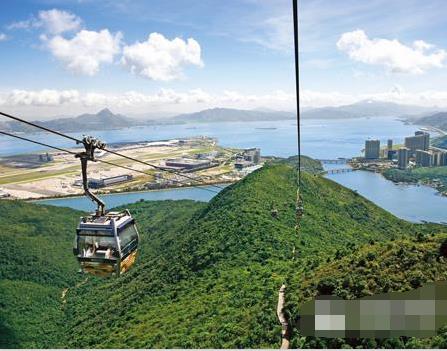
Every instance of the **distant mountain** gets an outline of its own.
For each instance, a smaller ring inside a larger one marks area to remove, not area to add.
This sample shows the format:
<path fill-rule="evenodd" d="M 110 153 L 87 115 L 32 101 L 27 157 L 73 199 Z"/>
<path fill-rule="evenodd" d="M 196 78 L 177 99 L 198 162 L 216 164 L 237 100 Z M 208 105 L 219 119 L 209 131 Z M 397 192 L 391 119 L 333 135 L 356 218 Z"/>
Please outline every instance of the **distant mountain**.
<path fill-rule="evenodd" d="M 106 108 L 95 114 L 83 114 L 76 117 L 66 117 L 43 121 L 34 121 L 36 124 L 63 132 L 73 132 L 118 129 L 137 126 L 196 123 L 233 122 L 264 121 L 295 120 L 296 116 L 295 112 L 277 111 L 266 109 L 247 110 L 227 108 L 216 108 L 208 109 L 197 112 L 177 115 L 172 117 L 172 113 L 160 114 L 149 112 L 138 116 L 141 118 L 132 118 L 119 114 L 115 114 Z M 385 116 L 401 117 L 412 121 L 425 114 L 434 112 L 434 109 L 417 106 L 406 105 L 368 100 L 349 105 L 334 107 L 327 107 L 310 109 L 305 107 L 300 115 L 305 119 L 338 119 Z M 0 121 L 0 128 L 6 131 L 31 133 L 37 129 L 14 121 Z"/>
<path fill-rule="evenodd" d="M 302 112 L 302 117 L 309 119 L 338 119 L 351 118 L 368 117 L 391 116 L 398 117 L 404 115 L 413 115 L 433 111 L 433 109 L 418 106 L 398 104 L 394 103 L 371 100 L 365 100 L 353 104 L 334 107 L 326 107 L 313 109 Z"/>
<path fill-rule="evenodd" d="M 413 124 L 429 126 L 435 127 L 443 130 L 447 130 L 447 112 L 439 112 L 434 114 L 411 120 Z"/>
<path fill-rule="evenodd" d="M 276 111 L 243 110 L 226 108 L 214 108 L 193 113 L 183 114 L 170 118 L 168 121 L 182 123 L 209 123 L 216 122 L 263 121 L 291 120 L 296 118 L 294 113 L 290 112 Z"/>
<path fill-rule="evenodd" d="M 35 123 L 42 126 L 64 132 L 72 132 L 96 130 L 107 130 L 116 129 L 141 125 L 143 122 L 118 114 L 111 113 L 113 112 L 106 108 L 95 114 L 83 114 L 79 116 L 70 118 L 62 118 L 45 121 L 32 121 Z M 36 128 L 24 124 L 19 122 L 11 121 L 1 123 L 0 127 L 8 131 L 17 132 L 37 132 Z"/>

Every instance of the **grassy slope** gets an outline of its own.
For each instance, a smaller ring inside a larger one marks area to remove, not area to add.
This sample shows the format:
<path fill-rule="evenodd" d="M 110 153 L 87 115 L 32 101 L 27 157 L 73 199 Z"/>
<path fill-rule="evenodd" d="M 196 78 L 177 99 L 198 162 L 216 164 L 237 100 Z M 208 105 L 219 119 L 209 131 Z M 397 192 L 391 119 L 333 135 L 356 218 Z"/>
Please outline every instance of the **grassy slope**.
<path fill-rule="evenodd" d="M 135 268 L 119 279 L 89 279 L 77 285 L 76 267 L 70 254 L 71 240 L 79 214 L 68 209 L 50 208 L 54 221 L 48 225 L 48 207 L 0 201 L 16 230 L 15 238 L 7 239 L 3 252 L 12 245 L 18 253 L 10 256 L 10 269 L 0 268 L 1 276 L 0 295 L 6 297 L 7 305 L 0 299 L 0 331 L 15 342 L 5 343 L 9 347 L 133 347 L 278 347 L 280 340 L 280 330 L 275 313 L 278 288 L 286 280 L 291 287 L 300 282 L 301 277 L 333 260 L 350 254 L 369 241 L 406 237 L 438 230 L 435 226 L 409 224 L 394 217 L 353 192 L 329 180 L 308 174 L 304 176 L 302 189 L 306 212 L 299 237 L 295 232 L 295 171 L 289 165 L 280 163 L 263 168 L 219 194 L 208 205 L 189 201 L 143 202 L 130 207 L 138 222 L 142 238 L 141 255 Z M 22 301 L 15 299 L 16 284 L 23 284 L 23 290 L 38 294 L 28 306 L 40 310 L 31 314 L 54 330 L 51 337 L 45 333 L 41 323 L 36 326 L 29 322 L 31 316 L 20 310 Z M 34 251 L 40 272 L 34 273 L 21 258 L 25 252 L 29 256 Z M 15 216 L 8 206 L 23 206 L 17 213 L 34 213 L 30 216 Z M 63 309 L 60 300 L 61 289 L 70 286 Z M 50 229 L 54 242 L 41 235 Z M 3 239 L 9 237 L 6 226 L 0 230 Z M 65 316 L 64 327 L 59 328 L 61 310 Z M 48 258 L 48 247 L 58 253 Z M 272 217 L 271 208 L 278 210 L 277 218 Z M 13 275 L 18 267 L 23 273 Z M 294 247 L 298 253 L 292 261 Z"/>
<path fill-rule="evenodd" d="M 435 227 L 412 224 L 399 220 L 353 192 L 321 177 L 305 174 L 303 194 L 306 210 L 300 236 L 296 237 L 294 207 L 296 190 L 294 170 L 286 164 L 268 166 L 225 190 L 200 211 L 182 228 L 155 245 L 155 256 L 149 257 L 127 276 L 115 281 L 95 286 L 85 286 L 73 292 L 69 305 L 71 321 L 68 343 L 69 347 L 210 347 L 217 348 L 240 347 L 278 347 L 280 330 L 275 313 L 278 289 L 283 281 L 291 281 L 313 267 L 325 264 L 337 251 L 347 253 L 355 251 L 357 247 L 372 240 L 384 240 L 414 235 L 418 232 L 431 232 Z M 271 207 L 278 209 L 278 219 L 272 218 Z M 296 259 L 292 260 L 294 246 L 299 250 Z"/>
<path fill-rule="evenodd" d="M 182 229 L 169 234 L 151 244 L 157 247 L 152 257 L 148 257 L 134 270 L 124 277 L 94 287 L 85 285 L 69 295 L 72 320 L 68 347 L 220 347 L 275 346 L 279 341 L 279 332 L 274 311 L 277 287 L 284 278 L 287 271 L 290 245 L 293 239 L 294 215 L 294 173 L 290 167 L 282 165 L 263 170 L 226 189 L 193 217 Z M 278 219 L 273 219 L 271 215 L 272 202 L 280 212 Z M 95 301 L 94 309 L 92 304 L 84 308 L 82 302 Z M 103 296 L 103 301 L 96 301 L 94 296 Z"/>
<path fill-rule="evenodd" d="M 0 211 L 2 215 L 0 223 L 0 292 L 0 348 L 53 348 L 65 346 L 64 341 L 66 322 L 61 296 L 64 289 L 73 287 L 85 279 L 77 274 L 78 266 L 71 252 L 74 233 L 81 213 L 70 209 L 8 201 L 0 201 Z M 164 231 L 174 227 L 167 220 L 168 214 L 176 217 L 180 223 L 203 205 L 190 201 L 182 201 L 174 202 L 167 201 L 154 203 L 140 203 L 132 209 L 134 213 L 142 213 L 138 216 L 144 224 L 142 233 L 144 239 L 147 231 L 154 227 L 161 229 L 156 231 L 157 235 L 163 235 Z M 143 252 L 149 252 L 151 247 L 146 247 Z"/>
<path fill-rule="evenodd" d="M 303 302 L 311 299 L 320 294 L 332 294 L 347 299 L 352 299 L 392 291 L 406 291 L 417 288 L 429 282 L 447 280 L 447 273 L 445 269 L 445 259 L 439 255 L 439 251 L 442 241 L 447 238 L 447 234 L 438 234 L 434 235 L 420 235 L 412 240 L 404 239 L 364 246 L 349 255 L 335 259 L 313 271 L 309 271 L 294 280 L 290 287 L 290 297 L 287 308 L 289 314 L 295 321 L 299 313 L 299 307 Z M 380 340 L 360 339 L 354 340 L 311 338 L 299 338 L 296 330 L 293 345 L 302 349 L 309 347 L 313 348 L 328 347 L 334 348 L 349 347 L 364 347 L 368 348 L 385 347 L 403 348 L 408 347 L 425 348 L 423 347 L 438 348 L 447 346 L 447 328 L 437 337 L 423 339 L 407 338 L 401 338 Z"/>
<path fill-rule="evenodd" d="M 59 347 L 63 330 L 62 323 L 64 316 L 60 308 L 60 300 L 61 292 L 64 287 L 73 285 L 78 278 L 76 275 L 77 265 L 71 254 L 73 231 L 77 223 L 80 213 L 69 209 L 30 205 L 25 203 L 8 201 L 0 201 L 0 211 L 1 215 L 0 230 L 0 347 L 19 347 L 23 348 L 48 347 Z"/>

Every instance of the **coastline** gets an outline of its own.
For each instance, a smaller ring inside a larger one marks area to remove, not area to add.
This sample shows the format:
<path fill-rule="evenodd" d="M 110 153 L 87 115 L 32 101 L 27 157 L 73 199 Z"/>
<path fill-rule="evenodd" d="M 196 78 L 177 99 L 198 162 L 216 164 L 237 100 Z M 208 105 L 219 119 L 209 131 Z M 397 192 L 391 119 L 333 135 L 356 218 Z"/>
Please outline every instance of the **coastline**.
<path fill-rule="evenodd" d="M 434 182 L 429 180 L 419 179 L 421 180 L 413 181 L 397 180 L 390 176 L 386 174 L 386 170 L 375 170 L 367 168 L 357 168 L 357 170 L 360 170 L 379 174 L 387 180 L 392 182 L 397 185 L 411 185 L 418 186 L 423 185 L 432 188 L 436 190 L 438 196 L 447 197 L 447 185 L 439 184 L 438 182 Z"/>
<path fill-rule="evenodd" d="M 200 188 L 204 188 L 215 185 L 227 187 L 235 182 L 221 182 L 210 182 L 203 185 L 199 185 L 195 186 L 194 185 L 182 186 L 172 186 L 156 189 L 138 189 L 126 191 L 119 191 L 113 190 L 106 192 L 96 192 L 95 195 L 106 195 L 127 194 L 144 193 L 164 191 L 183 189 Z M 86 195 L 82 194 L 71 194 L 58 196 L 46 197 L 34 198 L 20 199 L 16 199 L 8 198 L 14 200 L 18 200 L 32 203 L 47 200 L 55 200 L 73 198 L 82 198 Z"/>

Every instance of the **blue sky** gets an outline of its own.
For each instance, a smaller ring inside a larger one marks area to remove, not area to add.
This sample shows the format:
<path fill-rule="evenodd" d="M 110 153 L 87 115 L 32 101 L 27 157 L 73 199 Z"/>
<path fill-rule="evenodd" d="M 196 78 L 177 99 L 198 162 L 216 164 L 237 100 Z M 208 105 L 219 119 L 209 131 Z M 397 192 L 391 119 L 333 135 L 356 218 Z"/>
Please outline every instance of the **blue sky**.
<path fill-rule="evenodd" d="M 216 106 L 294 110 L 294 80 L 291 1 L 287 0 L 188 0 L 178 1 L 138 0 L 72 0 L 0 1 L 0 106 L 3 110 L 28 116 L 46 117 L 95 111 L 106 106 L 117 112 L 138 115 L 161 111 L 174 112 L 192 111 Z M 365 99 L 376 99 L 410 104 L 447 106 L 446 72 L 447 51 L 447 3 L 442 0 L 423 1 L 415 0 L 373 0 L 369 1 L 345 0 L 300 0 L 299 4 L 302 101 L 304 106 L 339 105 Z"/>

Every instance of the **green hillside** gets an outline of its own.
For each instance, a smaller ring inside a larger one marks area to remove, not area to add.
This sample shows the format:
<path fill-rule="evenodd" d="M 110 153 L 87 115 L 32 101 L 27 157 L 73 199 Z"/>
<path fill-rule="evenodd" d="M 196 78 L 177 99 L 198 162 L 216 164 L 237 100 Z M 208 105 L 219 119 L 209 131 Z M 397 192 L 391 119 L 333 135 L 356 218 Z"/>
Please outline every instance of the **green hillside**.
<path fill-rule="evenodd" d="M 382 174 L 388 179 L 395 182 L 404 182 L 413 183 L 422 182 L 428 184 L 434 184 L 438 191 L 443 192 L 447 190 L 447 166 L 440 167 L 419 167 L 411 169 L 406 170 L 394 169 L 388 169 Z"/>
<path fill-rule="evenodd" d="M 40 347 L 101 348 L 277 348 L 280 343 L 280 328 L 276 315 L 277 291 L 283 282 L 288 283 L 288 312 L 295 319 L 300 303 L 311 296 L 313 275 L 321 270 L 373 243 L 420 239 L 440 231 L 440 226 L 411 224 L 398 219 L 357 194 L 329 180 L 308 173 L 304 174 L 302 193 L 306 211 L 299 236 L 295 232 L 296 171 L 285 162 L 275 162 L 260 169 L 236 184 L 229 186 L 207 204 L 187 201 L 140 202 L 129 207 L 136 219 L 142 236 L 141 254 L 135 268 L 120 278 L 100 279 L 77 275 L 70 250 L 73 231 L 79 215 L 76 211 L 52 208 L 53 223 L 46 222 L 48 207 L 1 201 L 3 207 L 19 206 L 18 217 L 9 221 L 18 227 L 17 233 L 25 243 L 48 227 L 59 233 L 64 245 L 49 245 L 59 253 L 48 258 L 44 250 L 36 252 L 39 262 L 48 262 L 48 272 L 42 267 L 38 279 L 24 273 L 22 278 L 13 275 L 13 270 L 1 272 L 2 283 L 8 279 L 9 285 L 2 286 L 1 296 L 9 296 L 7 305 L 0 299 L 1 316 L 0 325 L 10 336 L 4 347 L 35 345 Z M 56 331 L 54 338 L 32 329 L 25 335 L 20 326 L 32 327 L 29 315 L 16 316 L 20 311 L 20 301 L 14 301 L 14 283 L 27 284 L 28 296 L 35 292 L 34 306 L 42 311 L 51 311 L 50 316 L 37 313 L 39 322 L 49 318 Z M 11 266 L 26 266 L 26 262 L 17 258 L 30 253 L 40 242 L 20 248 L 20 256 L 10 255 Z M 40 214 L 41 224 L 34 225 L 34 218 L 27 219 L 28 227 L 22 227 L 20 212 Z M 309 293 L 299 287 L 303 280 L 309 281 Z M 301 339 L 294 337 L 295 346 L 303 344 Z M 1 228 L 1 236 L 7 237 L 6 228 Z M 55 289 L 52 296 L 45 288 Z M 62 300 L 60 294 L 68 287 Z M 391 289 L 400 288 L 397 283 Z M 33 288 L 30 283 L 40 285 Z"/>
<path fill-rule="evenodd" d="M 84 283 L 85 277 L 77 273 L 78 265 L 71 252 L 75 229 L 82 213 L 71 209 L 29 204 L 16 201 L 0 201 L 0 211 L 2 215 L 0 223 L 0 292 L 0 348 L 50 348 L 65 347 L 66 324 L 65 305 L 61 294 L 70 292 L 66 289 Z M 181 201 L 175 202 L 167 201 L 155 203 L 141 203 L 132 211 L 136 213 L 146 212 L 138 217 L 143 225 L 143 237 L 148 230 L 161 236 L 165 231 L 175 228 L 175 223 L 180 223 L 187 216 L 204 205 L 190 201 Z M 170 213 L 179 220 L 170 222 L 166 220 L 166 213 Z M 152 249 L 146 246 L 142 251 L 142 257 Z"/>
<path fill-rule="evenodd" d="M 59 343 L 63 334 L 63 325 L 64 315 L 60 308 L 60 302 L 61 294 L 64 288 L 74 285 L 78 278 L 77 273 L 77 263 L 70 254 L 72 248 L 73 232 L 81 213 L 69 209 L 30 205 L 22 202 L 8 201 L 0 201 L 0 211 L 1 215 L 0 230 L 0 348 L 8 347 L 23 348 L 48 347 L 60 347 Z"/>
<path fill-rule="evenodd" d="M 307 272 L 299 277 L 295 276 L 289 286 L 290 292 L 287 309 L 291 319 L 296 321 L 299 315 L 299 308 L 302 303 L 311 299 L 320 294 L 331 294 L 347 299 L 353 299 L 376 294 L 397 291 L 401 292 L 418 288 L 430 282 L 447 280 L 445 249 L 441 250 L 442 244 L 447 245 L 447 234 L 419 235 L 415 238 L 384 242 L 378 242 L 371 245 L 365 245 L 349 255 L 331 259 L 330 262 L 312 271 Z M 410 338 L 400 338 L 380 340 L 368 339 L 349 339 L 351 340 L 315 338 L 310 337 L 300 338 L 297 329 L 294 334 L 293 346 L 299 348 L 345 348 L 349 346 L 354 348 L 391 348 L 447 348 L 447 327 L 441 333 L 435 337 L 422 339 Z"/>

